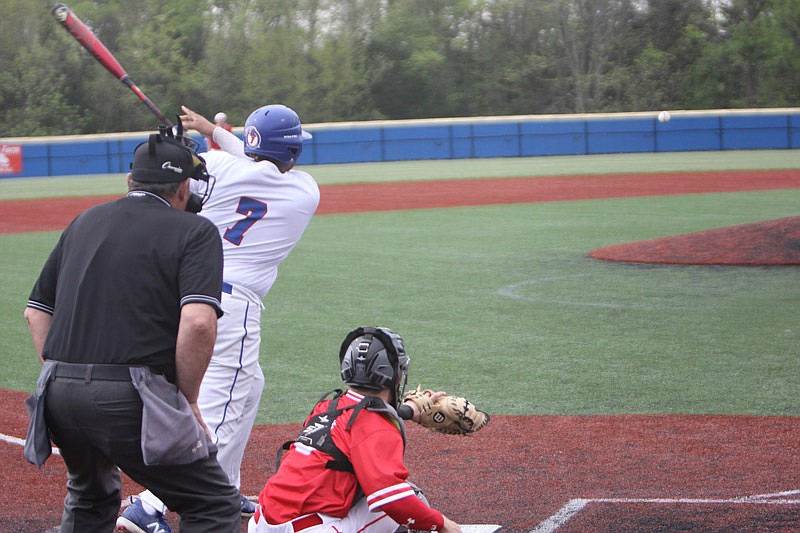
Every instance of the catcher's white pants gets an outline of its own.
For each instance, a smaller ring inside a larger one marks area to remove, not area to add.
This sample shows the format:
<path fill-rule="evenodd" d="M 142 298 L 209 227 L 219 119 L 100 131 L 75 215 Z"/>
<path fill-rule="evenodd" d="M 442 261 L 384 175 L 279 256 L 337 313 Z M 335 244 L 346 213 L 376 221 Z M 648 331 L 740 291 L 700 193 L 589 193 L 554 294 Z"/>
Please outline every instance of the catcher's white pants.
<path fill-rule="evenodd" d="M 262 302 L 256 295 L 248 290 L 234 285 L 230 294 L 223 292 L 221 301 L 224 314 L 218 321 L 217 337 L 212 357 L 202 381 L 198 399 L 198 405 L 204 420 L 215 438 L 218 449 L 218 460 L 234 486 L 240 487 L 240 468 L 246 445 L 255 421 L 264 384 L 264 377 L 259 362 L 260 335 Z"/>
<path fill-rule="evenodd" d="M 268 524 L 262 516 L 258 521 L 255 514 L 248 522 L 248 533 L 293 533 L 302 531 L 304 533 L 347 533 L 351 532 L 366 533 L 393 533 L 399 526 L 388 515 L 382 512 L 373 512 L 368 509 L 366 498 L 361 498 L 354 505 L 346 517 L 338 518 L 323 514 L 316 515 L 323 523 L 302 529 L 298 527 L 306 517 L 282 524 L 276 525 Z"/>

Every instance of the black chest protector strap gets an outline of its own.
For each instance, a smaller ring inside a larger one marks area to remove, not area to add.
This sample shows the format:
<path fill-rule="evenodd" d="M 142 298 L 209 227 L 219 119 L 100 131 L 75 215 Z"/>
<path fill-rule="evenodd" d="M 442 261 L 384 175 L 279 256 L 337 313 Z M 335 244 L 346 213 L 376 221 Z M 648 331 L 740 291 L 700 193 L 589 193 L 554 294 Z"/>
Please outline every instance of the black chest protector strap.
<path fill-rule="evenodd" d="M 277 471 L 284 450 L 288 450 L 293 443 L 297 442 L 324 452 L 332 457 L 325 465 L 329 469 L 354 473 L 352 464 L 345 454 L 335 445 L 331 436 L 331 429 L 336 418 L 346 410 L 354 410 L 345 428 L 349 429 L 360 412 L 365 408 L 371 411 L 385 414 L 392 418 L 400 430 L 405 446 L 405 425 L 394 409 L 379 398 L 374 396 L 366 396 L 357 404 L 339 408 L 338 404 L 344 393 L 338 389 L 324 395 L 317 403 L 322 402 L 333 393 L 334 395 L 326 411 L 311 417 L 297 438 L 293 441 L 287 441 L 279 448 L 276 466 Z"/>

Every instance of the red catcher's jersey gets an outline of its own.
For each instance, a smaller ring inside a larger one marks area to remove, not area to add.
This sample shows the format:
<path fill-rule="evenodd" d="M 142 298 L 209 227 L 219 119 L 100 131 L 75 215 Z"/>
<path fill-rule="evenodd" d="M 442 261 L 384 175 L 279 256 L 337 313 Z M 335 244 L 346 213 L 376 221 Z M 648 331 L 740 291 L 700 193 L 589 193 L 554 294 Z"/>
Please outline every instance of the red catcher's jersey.
<path fill-rule="evenodd" d="M 271 477 L 258 498 L 263 515 L 270 524 L 280 524 L 310 513 L 320 513 L 342 518 L 347 515 L 353 503 L 359 482 L 372 511 L 377 510 L 384 505 L 410 497 L 419 502 L 407 480 L 408 472 L 403 462 L 404 444 L 399 429 L 389 417 L 365 409 L 360 411 L 356 420 L 348 431 L 344 429 L 354 412 L 348 408 L 336 419 L 330 432 L 336 445 L 352 462 L 356 474 L 330 469 L 324 465 L 333 457 L 314 448 L 295 442 L 287 452 L 276 474 Z M 348 390 L 340 399 L 338 407 L 357 404 L 364 396 Z M 326 411 L 331 400 L 325 400 L 317 405 L 310 416 Z"/>

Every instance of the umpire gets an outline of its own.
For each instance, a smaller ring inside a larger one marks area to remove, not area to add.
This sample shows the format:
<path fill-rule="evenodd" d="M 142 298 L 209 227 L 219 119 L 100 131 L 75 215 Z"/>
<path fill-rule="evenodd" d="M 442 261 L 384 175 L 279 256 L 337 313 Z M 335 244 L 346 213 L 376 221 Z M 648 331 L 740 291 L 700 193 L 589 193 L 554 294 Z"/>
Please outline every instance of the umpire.
<path fill-rule="evenodd" d="M 120 469 L 138 483 L 149 488 L 180 516 L 182 533 L 240 531 L 240 496 L 216 461 L 216 448 L 208 437 L 196 403 L 201 380 L 212 354 L 220 308 L 223 262 L 220 237 L 213 223 L 186 211 L 190 199 L 189 178 L 208 180 L 205 164 L 181 137 L 164 128 L 136 148 L 125 197 L 93 207 L 75 218 L 61 236 L 34 285 L 24 313 L 35 348 L 43 364 L 36 391 L 26 402 L 31 418 L 25 452 L 26 459 L 40 467 L 50 453 L 50 438 L 59 448 L 67 469 L 67 490 L 61 522 L 61 533 L 112 532 L 121 502 Z"/>

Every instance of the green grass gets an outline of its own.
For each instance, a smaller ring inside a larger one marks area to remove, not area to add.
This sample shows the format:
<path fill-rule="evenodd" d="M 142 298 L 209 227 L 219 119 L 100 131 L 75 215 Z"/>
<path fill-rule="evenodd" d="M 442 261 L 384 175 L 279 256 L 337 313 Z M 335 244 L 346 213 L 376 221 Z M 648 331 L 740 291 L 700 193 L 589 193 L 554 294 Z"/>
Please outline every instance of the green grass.
<path fill-rule="evenodd" d="M 33 390 L 40 366 L 33 347 L 23 316 L 23 312 L 31 289 L 40 269 L 60 235 L 55 232 L 22 234 L 0 235 L 0 311 L 0 337 L 2 344 L 0 355 L 0 387 L 15 390 Z"/>
<path fill-rule="evenodd" d="M 267 381 L 258 423 L 298 422 L 321 393 L 341 385 L 337 377 L 338 347 L 345 333 L 359 324 L 379 324 L 394 328 L 404 336 L 412 359 L 410 382 L 463 394 L 495 414 L 700 413 L 800 416 L 800 327 L 798 267 L 719 267 L 635 265 L 591 260 L 586 254 L 597 247 L 756 221 L 797 215 L 800 190 L 788 190 L 525 204 L 317 216 L 283 267 L 267 302 L 263 322 L 262 364 Z M 0 337 L 5 348 L 0 359 L 0 387 L 28 391 L 34 387 L 39 367 L 21 314 L 30 288 L 59 232 L 0 236 Z M 797 162 L 797 153 L 769 153 L 772 161 Z M 352 175 L 371 174 L 375 167 L 368 165 Z M 754 152 L 746 159 L 764 161 L 762 152 Z M 687 154 L 674 155 L 685 165 Z"/>
<path fill-rule="evenodd" d="M 599 246 L 795 214 L 800 191 L 784 191 L 466 208 L 318 217 L 285 265 L 268 303 L 263 359 L 268 385 L 265 395 L 265 420 L 282 420 L 293 411 L 298 397 L 313 398 L 318 391 L 335 386 L 336 350 L 343 332 L 360 323 L 382 323 L 405 335 L 412 359 L 411 382 L 468 394 L 491 411 L 510 414 L 697 413 L 800 414 L 800 402 L 794 392 L 800 384 L 797 268 L 641 266 L 593 261 L 585 254 Z"/>

